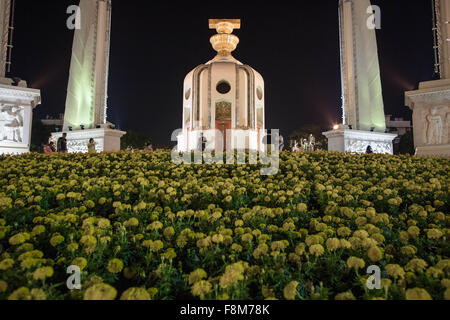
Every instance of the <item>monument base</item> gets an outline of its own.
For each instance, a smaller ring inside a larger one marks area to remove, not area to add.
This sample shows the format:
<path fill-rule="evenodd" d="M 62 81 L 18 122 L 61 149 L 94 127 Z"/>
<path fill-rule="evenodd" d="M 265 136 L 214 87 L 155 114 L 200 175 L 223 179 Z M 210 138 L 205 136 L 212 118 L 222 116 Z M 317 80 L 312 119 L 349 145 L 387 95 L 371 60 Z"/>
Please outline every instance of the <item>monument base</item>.
<path fill-rule="evenodd" d="M 33 110 L 36 106 L 40 104 L 41 99 L 39 90 L 28 88 L 25 81 L 21 81 L 15 86 L 13 79 L 4 78 L 0 78 L 0 154 L 15 155 L 29 152 L 31 143 L 32 118 Z"/>
<path fill-rule="evenodd" d="M 88 153 L 88 143 L 91 138 L 95 140 L 97 152 L 115 152 L 120 151 L 121 146 L 120 142 L 122 136 L 127 133 L 122 131 L 106 128 L 101 128 L 97 129 L 91 129 L 72 131 L 67 132 L 67 137 L 68 153 Z M 56 146 L 57 141 L 62 135 L 62 133 L 52 133 L 52 139 Z"/>
<path fill-rule="evenodd" d="M 28 146 L 20 147 L 16 145 L 14 146 L 7 146 L 3 144 L 1 145 L 0 146 L 0 155 L 18 155 L 22 154 L 27 153 L 31 150 L 30 149 Z"/>
<path fill-rule="evenodd" d="M 365 153 L 368 146 L 371 146 L 374 153 L 387 154 L 393 154 L 393 141 L 397 136 L 396 134 L 392 134 L 357 130 L 352 130 L 344 128 L 343 128 L 322 133 L 328 138 L 328 151 L 333 152 Z"/>
<path fill-rule="evenodd" d="M 450 157 L 450 79 L 437 80 L 419 83 L 419 90 L 405 92 L 406 103 L 413 112 L 414 144 L 416 148 L 416 156 Z"/>
<path fill-rule="evenodd" d="M 448 145 L 438 145 L 428 146 L 418 147 L 416 150 L 416 156 L 427 157 L 437 157 L 450 158 L 450 144 L 446 144 Z"/>

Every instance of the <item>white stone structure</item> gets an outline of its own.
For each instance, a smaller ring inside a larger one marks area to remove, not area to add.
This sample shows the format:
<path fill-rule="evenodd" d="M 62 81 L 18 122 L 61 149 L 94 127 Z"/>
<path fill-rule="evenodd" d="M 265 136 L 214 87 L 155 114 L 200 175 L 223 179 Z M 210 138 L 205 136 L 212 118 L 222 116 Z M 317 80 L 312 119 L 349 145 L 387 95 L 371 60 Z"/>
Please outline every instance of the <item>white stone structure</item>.
<path fill-rule="evenodd" d="M 29 152 L 30 148 L 33 110 L 41 101 L 40 91 L 35 89 L 27 88 L 27 83 L 23 81 L 6 78 L 7 63 L 8 43 L 10 32 L 10 10 L 11 0 L 0 0 L 0 154 L 5 154 L 14 155 Z"/>
<path fill-rule="evenodd" d="M 209 20 L 210 29 L 216 29 L 218 33 L 211 38 L 211 44 L 218 53 L 214 59 L 196 68 L 187 75 L 184 81 L 183 108 L 183 130 L 178 136 L 178 149 L 181 152 L 201 149 L 202 136 L 205 140 L 206 150 L 232 150 L 243 149 L 264 151 L 262 140 L 264 136 L 265 128 L 264 80 L 260 74 L 252 68 L 236 60 L 231 54 L 236 48 L 239 42 L 238 37 L 232 34 L 233 30 L 240 28 L 240 20 L 234 19 L 225 19 L 221 20 Z"/>
<path fill-rule="evenodd" d="M 415 91 L 406 92 L 406 103 L 413 112 L 414 141 L 416 149 L 416 155 L 421 156 L 433 156 L 450 158 L 450 39 L 450 0 L 435 0 L 435 6 L 437 45 L 438 49 L 437 66 L 439 68 L 441 79 L 434 81 L 423 82 L 419 84 L 419 89 Z"/>
<path fill-rule="evenodd" d="M 370 145 L 375 153 L 393 153 L 393 141 L 397 135 L 385 133 L 386 126 L 378 57 L 378 52 L 375 29 L 369 28 L 368 20 L 372 14 L 370 0 L 339 0 L 341 55 L 341 62 L 343 105 L 343 124 L 337 127 L 332 131 L 323 133 L 329 140 L 329 151 L 348 152 L 365 152 Z"/>
<path fill-rule="evenodd" d="M 107 94 L 111 25 L 111 0 L 80 0 L 81 29 L 75 30 L 65 111 L 63 131 L 67 133 L 68 145 L 69 152 L 88 152 L 87 145 L 90 138 L 95 138 L 98 151 L 120 151 L 120 139 L 126 132 L 114 130 L 114 126 L 107 122 L 106 118 L 107 102 Z M 61 133 L 51 134 L 55 140 L 60 137 Z"/>

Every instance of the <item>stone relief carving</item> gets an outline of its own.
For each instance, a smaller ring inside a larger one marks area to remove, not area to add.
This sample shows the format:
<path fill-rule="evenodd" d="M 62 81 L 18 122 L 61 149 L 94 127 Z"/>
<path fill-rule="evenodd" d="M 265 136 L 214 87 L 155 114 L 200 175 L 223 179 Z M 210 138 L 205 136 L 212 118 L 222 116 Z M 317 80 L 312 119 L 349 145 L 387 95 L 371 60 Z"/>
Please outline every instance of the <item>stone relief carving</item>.
<path fill-rule="evenodd" d="M 11 105 L 0 105 L 0 141 L 5 141 L 21 143 L 23 142 L 24 114 L 24 108 L 19 106 Z"/>
<path fill-rule="evenodd" d="M 89 139 L 81 139 L 79 140 L 68 140 L 68 148 L 69 152 L 74 153 L 87 153 L 88 151 L 88 147 Z M 100 141 L 95 140 L 96 142 L 96 150 L 98 153 L 102 152 L 103 148 L 103 143 L 99 140 Z"/>
<path fill-rule="evenodd" d="M 383 154 L 386 153 L 390 153 L 392 152 L 391 148 L 391 144 L 385 142 L 381 142 L 365 140 L 355 140 L 351 139 L 353 140 L 347 140 L 346 143 L 346 149 L 350 152 L 361 153 L 365 153 L 369 144 L 372 148 L 372 149 L 375 153 L 379 153 Z"/>
<path fill-rule="evenodd" d="M 425 144 L 430 145 L 439 145 L 448 143 L 449 139 L 449 112 L 445 112 L 448 107 L 434 107 L 424 112 L 425 116 L 424 117 L 426 121 L 426 127 L 424 131 Z"/>
<path fill-rule="evenodd" d="M 232 114 L 232 104 L 229 102 L 217 102 L 216 105 L 216 120 L 231 120 Z"/>

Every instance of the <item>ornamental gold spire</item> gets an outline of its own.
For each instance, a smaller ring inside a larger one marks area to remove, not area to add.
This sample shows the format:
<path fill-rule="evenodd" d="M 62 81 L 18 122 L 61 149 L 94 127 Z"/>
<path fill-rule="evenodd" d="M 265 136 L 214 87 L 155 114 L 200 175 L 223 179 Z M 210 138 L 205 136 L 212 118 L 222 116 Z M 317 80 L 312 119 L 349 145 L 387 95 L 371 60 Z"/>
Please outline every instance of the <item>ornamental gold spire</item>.
<path fill-rule="evenodd" d="M 215 51 L 217 51 L 219 56 L 231 56 L 231 52 L 235 50 L 239 42 L 239 38 L 231 33 L 236 29 L 240 29 L 241 25 L 241 19 L 209 19 L 209 29 L 216 29 L 218 34 L 211 37 L 210 41 Z"/>

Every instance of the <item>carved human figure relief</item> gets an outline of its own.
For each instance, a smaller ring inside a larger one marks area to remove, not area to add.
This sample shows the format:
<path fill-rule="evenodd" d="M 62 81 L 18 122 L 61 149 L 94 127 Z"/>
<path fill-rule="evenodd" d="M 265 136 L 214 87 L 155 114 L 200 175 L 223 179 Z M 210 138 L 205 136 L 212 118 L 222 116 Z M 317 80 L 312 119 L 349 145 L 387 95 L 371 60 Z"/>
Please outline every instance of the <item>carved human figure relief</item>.
<path fill-rule="evenodd" d="M 427 123 L 427 129 L 426 133 L 427 137 L 426 142 L 430 145 L 435 145 L 442 144 L 443 133 L 443 129 L 444 129 L 442 116 L 437 112 L 439 112 L 439 108 L 438 107 L 434 107 L 431 111 L 426 117 Z"/>
<path fill-rule="evenodd" d="M 23 108 L 18 106 L 2 105 L 0 108 L 0 141 L 7 141 L 16 142 L 20 143 L 23 142 L 23 129 L 24 123 Z"/>

